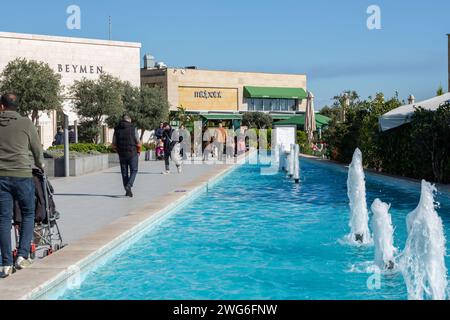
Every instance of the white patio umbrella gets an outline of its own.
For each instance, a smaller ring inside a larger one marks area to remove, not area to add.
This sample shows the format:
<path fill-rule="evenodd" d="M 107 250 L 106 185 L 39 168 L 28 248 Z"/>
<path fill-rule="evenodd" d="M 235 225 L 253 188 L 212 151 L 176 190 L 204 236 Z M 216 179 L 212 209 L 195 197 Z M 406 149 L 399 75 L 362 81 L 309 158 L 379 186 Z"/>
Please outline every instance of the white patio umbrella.
<path fill-rule="evenodd" d="M 434 111 L 438 109 L 441 104 L 449 100 L 450 100 L 450 93 L 446 93 L 446 94 L 422 101 L 418 102 L 414 102 L 411 104 L 401 106 L 383 115 L 379 119 L 379 123 L 382 131 L 384 131 L 395 128 L 407 123 L 411 122 L 412 116 L 416 108 L 421 107 L 427 110 Z M 415 99 L 411 99 L 411 103 L 412 101 Z"/>
<path fill-rule="evenodd" d="M 307 104 L 306 109 L 305 116 L 304 129 L 307 134 L 310 143 L 313 139 L 313 134 L 316 130 L 315 110 L 314 109 L 314 96 L 312 92 L 308 92 Z"/>

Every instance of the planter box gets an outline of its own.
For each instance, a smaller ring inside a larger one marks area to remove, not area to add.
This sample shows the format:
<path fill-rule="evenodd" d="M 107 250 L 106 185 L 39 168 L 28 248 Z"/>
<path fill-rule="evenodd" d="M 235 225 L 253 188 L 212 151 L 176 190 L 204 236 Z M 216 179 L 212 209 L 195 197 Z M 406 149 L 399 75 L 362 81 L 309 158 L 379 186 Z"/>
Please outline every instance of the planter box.
<path fill-rule="evenodd" d="M 156 153 L 152 150 L 150 151 L 143 152 L 140 154 L 139 161 L 149 161 L 154 160 L 156 159 L 155 154 Z M 108 154 L 109 164 L 110 167 L 119 166 L 120 163 L 118 154 L 114 153 L 110 153 L 112 154 Z"/>
<path fill-rule="evenodd" d="M 97 155 L 74 158 L 69 160 L 69 170 L 70 176 L 79 176 L 91 173 L 98 172 L 109 168 L 108 154 L 103 155 Z M 57 159 L 45 159 L 46 167 L 46 172 L 48 176 L 59 177 L 65 177 L 64 162 L 64 158 L 59 158 Z"/>

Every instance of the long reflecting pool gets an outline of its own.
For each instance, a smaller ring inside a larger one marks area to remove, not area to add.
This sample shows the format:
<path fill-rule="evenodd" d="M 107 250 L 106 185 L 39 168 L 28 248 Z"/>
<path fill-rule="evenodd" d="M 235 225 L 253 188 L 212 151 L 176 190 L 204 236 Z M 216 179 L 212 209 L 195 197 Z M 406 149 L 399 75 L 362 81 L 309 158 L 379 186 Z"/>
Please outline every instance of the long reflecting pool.
<path fill-rule="evenodd" d="M 78 289 L 66 290 L 61 299 L 407 299 L 407 290 L 400 272 L 380 276 L 380 283 L 375 287 L 368 285 L 368 280 L 373 274 L 366 272 L 374 259 L 374 246 L 359 247 L 348 245 L 342 240 L 349 231 L 348 223 L 349 213 L 346 182 L 348 173 L 343 168 L 310 160 L 301 159 L 301 183 L 297 186 L 282 173 L 274 175 L 260 175 L 261 165 L 242 165 L 188 205 L 177 210 L 152 228 L 135 243 L 89 274 Z M 406 215 L 418 205 L 421 187 L 417 184 L 366 174 L 367 201 L 369 207 L 375 198 L 393 204 L 390 211 L 395 229 L 395 246 L 402 250 L 406 240 Z M 450 198 L 448 194 L 438 193 L 437 198 L 441 205 L 437 210 L 443 220 L 446 235 L 450 234 Z M 447 255 L 446 261 L 447 267 L 450 261 Z"/>

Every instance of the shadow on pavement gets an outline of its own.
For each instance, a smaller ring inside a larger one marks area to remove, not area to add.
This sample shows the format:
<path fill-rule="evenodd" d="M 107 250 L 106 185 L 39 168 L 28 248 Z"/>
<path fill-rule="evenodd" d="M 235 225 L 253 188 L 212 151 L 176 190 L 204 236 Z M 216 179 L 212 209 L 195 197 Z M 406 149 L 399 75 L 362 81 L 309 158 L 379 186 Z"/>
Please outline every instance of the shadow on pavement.
<path fill-rule="evenodd" d="M 78 194 L 58 193 L 53 194 L 56 196 L 77 196 L 94 197 L 101 197 L 118 198 L 123 198 L 126 196 L 120 195 L 113 195 L 95 194 Z"/>
<path fill-rule="evenodd" d="M 138 172 L 138 175 L 160 175 L 163 173 L 160 171 L 158 172 Z M 121 174 L 121 172 L 103 172 L 103 174 Z"/>

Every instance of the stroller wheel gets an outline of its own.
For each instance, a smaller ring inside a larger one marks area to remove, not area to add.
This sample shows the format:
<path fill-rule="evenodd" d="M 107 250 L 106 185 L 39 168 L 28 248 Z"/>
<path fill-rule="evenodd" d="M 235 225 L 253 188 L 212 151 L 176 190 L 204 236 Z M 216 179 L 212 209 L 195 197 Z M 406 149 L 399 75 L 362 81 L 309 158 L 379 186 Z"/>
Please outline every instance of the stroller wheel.
<path fill-rule="evenodd" d="M 53 252 L 52 248 L 50 248 L 46 250 L 43 252 L 43 257 L 46 257 L 52 254 Z"/>

